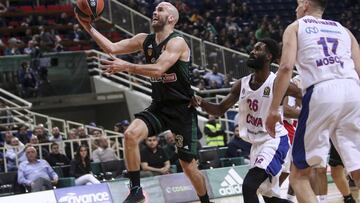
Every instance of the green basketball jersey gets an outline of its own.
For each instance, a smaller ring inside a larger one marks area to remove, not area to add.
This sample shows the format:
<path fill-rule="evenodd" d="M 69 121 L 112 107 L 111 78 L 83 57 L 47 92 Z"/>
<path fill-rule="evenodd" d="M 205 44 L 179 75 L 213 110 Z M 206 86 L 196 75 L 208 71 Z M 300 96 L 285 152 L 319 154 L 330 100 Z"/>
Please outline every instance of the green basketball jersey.
<path fill-rule="evenodd" d="M 177 60 L 178 61 L 160 77 L 156 78 L 151 78 L 152 88 L 152 99 L 157 102 L 163 102 L 165 101 L 182 103 L 182 102 L 186 103 L 192 98 L 193 92 L 191 88 L 190 79 L 190 72 L 189 68 L 192 62 L 188 62 Z M 155 64 L 162 52 L 166 49 L 167 43 L 169 40 L 175 37 L 181 37 L 181 36 L 173 32 L 163 41 L 161 43 L 157 44 L 155 40 L 155 34 L 153 33 L 149 34 L 146 38 L 143 44 L 143 48 L 146 59 L 146 63 Z"/>

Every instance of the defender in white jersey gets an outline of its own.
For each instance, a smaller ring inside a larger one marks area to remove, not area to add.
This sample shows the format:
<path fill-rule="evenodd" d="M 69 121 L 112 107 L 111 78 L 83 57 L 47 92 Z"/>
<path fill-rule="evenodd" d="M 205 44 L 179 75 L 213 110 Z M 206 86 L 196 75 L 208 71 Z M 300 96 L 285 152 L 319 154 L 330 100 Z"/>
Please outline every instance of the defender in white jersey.
<path fill-rule="evenodd" d="M 270 71 L 270 64 L 276 58 L 279 53 L 279 48 L 276 41 L 269 39 L 264 39 L 256 43 L 250 54 L 247 65 L 255 70 L 255 73 L 249 75 L 237 81 L 232 88 L 229 94 L 218 104 L 211 103 L 204 101 L 199 97 L 197 97 L 200 106 L 211 115 L 221 116 L 239 100 L 239 117 L 240 136 L 245 140 L 252 143 L 250 155 L 250 161 L 251 167 L 244 180 L 242 187 L 244 202 L 254 203 L 259 202 L 257 194 L 257 189 L 263 195 L 265 202 L 289 202 L 280 198 L 279 191 L 279 176 L 287 153 L 289 148 L 289 142 L 286 129 L 280 124 L 276 124 L 276 139 L 272 138 L 265 130 L 265 119 L 273 97 L 273 85 L 276 75 Z M 287 90 L 287 94 L 298 98 L 301 97 L 301 90 L 293 85 Z M 281 107 L 277 110 L 281 111 Z"/>
<path fill-rule="evenodd" d="M 299 202 L 317 202 L 314 193 L 311 189 L 309 182 L 310 166 L 326 166 L 326 156 L 330 149 L 329 136 L 338 151 L 344 163 L 346 169 L 356 181 L 358 188 L 360 184 L 360 87 L 359 83 L 360 63 L 360 52 L 358 43 L 350 31 L 345 28 L 338 22 L 321 19 L 326 5 L 326 0 L 298 0 L 298 6 L 296 11 L 298 20 L 288 26 L 284 33 L 283 40 L 283 52 L 279 69 L 274 88 L 275 93 L 266 123 L 267 130 L 274 136 L 276 123 L 281 118 L 277 111 L 289 83 L 293 67 L 296 63 L 302 83 L 302 87 L 304 94 L 299 121 L 293 145 L 293 166 L 291 171 L 290 180 Z"/>

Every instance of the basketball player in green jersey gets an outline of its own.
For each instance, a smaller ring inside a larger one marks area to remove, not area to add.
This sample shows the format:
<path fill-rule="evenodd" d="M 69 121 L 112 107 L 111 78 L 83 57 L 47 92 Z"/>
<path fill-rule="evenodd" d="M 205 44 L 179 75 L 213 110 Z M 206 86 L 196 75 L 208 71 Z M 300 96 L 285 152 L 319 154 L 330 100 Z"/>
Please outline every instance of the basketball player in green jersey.
<path fill-rule="evenodd" d="M 174 32 L 174 28 L 179 18 L 179 14 L 176 8 L 171 4 L 167 2 L 163 2 L 158 5 L 153 13 L 151 24 L 155 33 L 148 34 L 142 33 L 136 35 L 129 39 L 124 39 L 114 44 L 101 34 L 93 27 L 77 16 L 78 19 L 84 28 L 104 51 L 110 54 L 126 54 L 136 52 L 143 50 L 146 57 L 147 64 L 134 64 L 115 58 L 113 61 L 103 60 L 103 67 L 107 73 L 111 74 L 124 71 L 135 74 L 151 77 L 152 89 L 152 104 L 145 110 L 135 115 L 136 119 L 131 124 L 124 134 L 125 136 L 125 158 L 130 180 L 130 193 L 125 202 L 143 202 L 144 198 L 140 184 L 140 156 L 138 144 L 149 135 L 159 134 L 160 132 L 170 129 L 175 135 L 179 159 L 184 172 L 192 183 L 199 197 L 201 202 L 209 202 L 205 181 L 202 173 L 198 170 L 196 162 L 197 146 L 197 114 L 195 108 L 189 105 L 194 93 L 191 91 L 189 67 L 191 65 L 190 58 L 190 50 L 185 40 Z"/>

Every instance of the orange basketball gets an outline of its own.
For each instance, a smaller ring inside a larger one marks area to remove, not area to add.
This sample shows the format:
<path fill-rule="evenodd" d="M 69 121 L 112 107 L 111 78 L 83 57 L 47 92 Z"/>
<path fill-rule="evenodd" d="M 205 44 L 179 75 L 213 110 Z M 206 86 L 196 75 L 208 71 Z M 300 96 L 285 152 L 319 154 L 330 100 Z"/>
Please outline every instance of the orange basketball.
<path fill-rule="evenodd" d="M 99 17 L 100 17 L 104 9 L 104 0 L 77 0 L 76 3 L 75 11 L 79 16 L 80 17 L 84 19 L 88 19 L 91 18 L 91 20 L 95 20 Z"/>

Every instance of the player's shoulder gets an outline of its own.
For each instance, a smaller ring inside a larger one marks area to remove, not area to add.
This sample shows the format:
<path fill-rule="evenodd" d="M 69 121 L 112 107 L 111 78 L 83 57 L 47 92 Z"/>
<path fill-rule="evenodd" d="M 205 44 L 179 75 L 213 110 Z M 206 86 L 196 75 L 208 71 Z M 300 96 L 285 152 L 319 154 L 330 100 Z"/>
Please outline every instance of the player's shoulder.
<path fill-rule="evenodd" d="M 299 26 L 299 21 L 297 20 L 293 22 L 289 25 L 288 26 L 287 28 L 288 30 L 297 31 L 297 30 Z"/>
<path fill-rule="evenodd" d="M 173 47 L 182 48 L 188 48 L 188 45 L 185 39 L 181 36 L 175 36 L 173 37 L 169 40 L 167 44 Z"/>
<path fill-rule="evenodd" d="M 184 38 L 180 35 L 176 35 L 170 39 L 169 42 L 176 43 L 185 43 L 186 45 L 186 42 Z"/>

